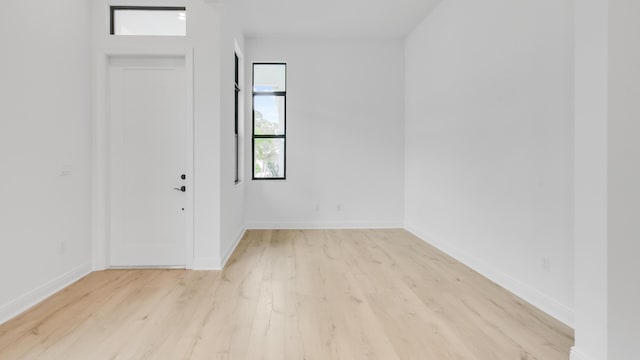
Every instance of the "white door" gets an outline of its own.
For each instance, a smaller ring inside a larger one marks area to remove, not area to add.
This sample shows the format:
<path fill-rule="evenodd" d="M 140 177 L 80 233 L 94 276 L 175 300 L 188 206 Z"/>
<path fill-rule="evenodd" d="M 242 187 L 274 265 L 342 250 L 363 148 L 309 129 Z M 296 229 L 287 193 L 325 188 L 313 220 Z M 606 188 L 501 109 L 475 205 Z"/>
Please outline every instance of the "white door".
<path fill-rule="evenodd" d="M 109 58 L 110 132 L 110 250 L 111 266 L 121 267 L 138 266 L 186 266 L 186 227 L 185 214 L 187 183 L 182 177 L 192 175 L 186 173 L 187 161 L 187 83 L 184 57 L 122 56 Z"/>

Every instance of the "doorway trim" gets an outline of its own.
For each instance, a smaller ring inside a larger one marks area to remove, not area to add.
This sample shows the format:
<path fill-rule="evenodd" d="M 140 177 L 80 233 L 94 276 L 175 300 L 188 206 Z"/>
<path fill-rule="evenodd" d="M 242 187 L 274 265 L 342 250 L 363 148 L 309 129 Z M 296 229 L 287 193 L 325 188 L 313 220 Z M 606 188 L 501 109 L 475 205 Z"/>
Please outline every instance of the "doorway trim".
<path fill-rule="evenodd" d="M 194 184 L 194 81 L 193 48 L 182 46 L 168 47 L 164 45 L 162 49 L 135 49 L 119 48 L 107 49 L 97 54 L 95 61 L 94 86 L 95 100 L 93 108 L 92 157 L 92 260 L 94 271 L 107 269 L 111 266 L 110 251 L 110 164 L 110 137 L 109 110 L 110 106 L 108 73 L 110 58 L 122 56 L 171 56 L 184 58 L 187 87 L 187 102 L 185 118 L 187 123 L 186 155 L 187 153 L 186 171 L 189 175 L 185 181 L 185 185 L 191 190 L 186 193 L 186 202 L 185 213 L 186 219 L 185 240 L 186 252 L 185 269 L 193 269 L 194 263 L 194 195 L 196 190 Z"/>

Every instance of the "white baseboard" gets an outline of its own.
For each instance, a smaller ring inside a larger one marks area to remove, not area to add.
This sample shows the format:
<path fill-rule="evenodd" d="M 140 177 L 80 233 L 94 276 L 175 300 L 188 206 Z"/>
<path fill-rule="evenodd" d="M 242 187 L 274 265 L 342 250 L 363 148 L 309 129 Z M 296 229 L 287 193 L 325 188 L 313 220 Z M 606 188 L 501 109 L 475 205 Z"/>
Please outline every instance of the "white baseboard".
<path fill-rule="evenodd" d="M 196 257 L 194 259 L 193 266 L 192 270 L 202 271 L 207 270 L 221 270 L 220 262 L 221 262 L 220 258 L 216 257 Z"/>
<path fill-rule="evenodd" d="M 0 306 L 0 324 L 1 324 L 17 316 L 75 282 L 88 274 L 92 271 L 92 266 L 90 262 L 79 266 L 32 290 L 7 303 Z"/>
<path fill-rule="evenodd" d="M 575 346 L 571 348 L 570 356 L 570 360 L 596 360 L 595 358 L 588 356 L 582 353 L 578 350 L 577 350 Z"/>
<path fill-rule="evenodd" d="M 451 245 L 439 238 L 418 230 L 418 228 L 410 224 L 406 224 L 405 229 L 424 241 L 435 247 L 471 268 L 485 277 L 499 285 L 546 313 L 567 325 L 573 328 L 574 316 L 574 311 L 570 308 L 527 284 L 497 269 L 493 266 L 485 262 L 478 259 L 464 251 Z"/>
<path fill-rule="evenodd" d="M 217 270 L 222 270 L 226 264 L 226 263 L 233 252 L 246 232 L 246 228 L 242 228 L 238 234 L 233 244 L 227 249 L 222 253 L 222 257 L 195 257 L 192 270 L 202 271 Z"/>
<path fill-rule="evenodd" d="M 358 221 L 306 221 L 302 222 L 253 222 L 248 224 L 247 228 L 256 230 L 261 229 L 272 230 L 276 229 L 283 230 L 312 229 L 376 229 L 403 228 L 403 223 L 399 221 L 362 222 Z"/>
<path fill-rule="evenodd" d="M 221 269 L 225 267 L 229 259 L 233 253 L 244 236 L 247 230 L 244 226 L 238 233 L 236 236 L 234 243 L 229 247 L 226 250 L 222 255 Z"/>

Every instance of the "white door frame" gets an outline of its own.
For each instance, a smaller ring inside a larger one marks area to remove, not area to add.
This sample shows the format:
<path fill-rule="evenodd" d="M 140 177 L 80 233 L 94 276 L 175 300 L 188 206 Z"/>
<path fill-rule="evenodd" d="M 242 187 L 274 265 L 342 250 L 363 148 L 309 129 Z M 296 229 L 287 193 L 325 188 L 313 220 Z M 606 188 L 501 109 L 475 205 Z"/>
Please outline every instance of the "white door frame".
<path fill-rule="evenodd" d="M 187 108 L 185 116 L 187 123 L 186 153 L 187 157 L 186 169 L 187 177 L 184 183 L 187 187 L 185 212 L 186 230 L 185 238 L 186 252 L 186 269 L 193 269 L 194 259 L 194 148 L 194 82 L 193 49 L 182 46 L 176 46 L 171 48 L 155 49 L 130 49 L 120 48 L 108 49 L 98 54 L 96 59 L 95 90 L 92 142 L 92 250 L 93 271 L 108 269 L 111 265 L 110 254 L 110 150 L 110 131 L 108 111 L 110 107 L 108 82 L 109 61 L 110 57 L 125 56 L 176 56 L 185 58 L 185 71 L 187 78 Z"/>

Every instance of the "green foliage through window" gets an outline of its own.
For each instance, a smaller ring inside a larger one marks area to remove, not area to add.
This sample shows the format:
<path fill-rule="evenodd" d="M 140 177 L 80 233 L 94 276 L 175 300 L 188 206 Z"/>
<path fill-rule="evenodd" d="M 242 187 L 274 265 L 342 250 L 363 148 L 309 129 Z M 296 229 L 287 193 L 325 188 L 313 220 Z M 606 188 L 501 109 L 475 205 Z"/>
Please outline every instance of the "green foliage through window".
<path fill-rule="evenodd" d="M 253 73 L 254 82 L 253 89 L 253 179 L 285 179 L 286 139 L 286 64 L 261 64 L 254 64 Z"/>

